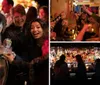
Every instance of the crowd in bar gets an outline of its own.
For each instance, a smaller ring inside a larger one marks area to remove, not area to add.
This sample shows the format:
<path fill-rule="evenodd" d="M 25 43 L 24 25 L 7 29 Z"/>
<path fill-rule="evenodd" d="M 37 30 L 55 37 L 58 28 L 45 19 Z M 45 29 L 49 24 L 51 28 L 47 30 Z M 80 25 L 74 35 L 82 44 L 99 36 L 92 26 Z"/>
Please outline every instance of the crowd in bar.
<path fill-rule="evenodd" d="M 49 41 L 48 32 L 49 26 L 48 21 L 49 13 L 48 15 L 49 9 L 48 4 L 48 0 L 45 1 L 45 3 L 41 0 L 36 0 L 38 3 L 38 7 L 36 7 L 32 5 L 28 6 L 27 12 L 26 10 L 26 6 L 28 5 L 24 5 L 20 3 L 16 4 L 15 5 L 14 0 L 2 0 L 1 7 L 2 5 L 2 9 L 0 11 L 0 85 L 42 85 L 48 85 L 49 65 Z"/>
<path fill-rule="evenodd" d="M 100 67 L 100 48 L 99 43 L 95 44 L 96 43 L 62 43 L 56 44 L 58 43 L 53 43 L 51 44 L 50 53 L 50 71 L 51 85 L 56 85 L 60 83 L 61 82 L 63 83 L 64 82 L 66 83 L 67 81 L 74 80 L 85 80 L 89 81 L 94 80 L 100 80 L 100 69 L 99 71 Z"/>
<path fill-rule="evenodd" d="M 97 10 L 95 11 L 96 10 L 92 11 L 94 10 L 89 10 L 89 7 L 85 5 L 82 5 L 80 6 L 81 10 L 82 11 L 78 12 L 74 10 L 70 10 L 69 13 L 69 17 L 65 11 L 60 12 L 62 13 L 55 14 L 55 15 L 52 19 L 52 15 L 51 14 L 50 27 L 51 32 L 50 35 L 50 40 L 53 41 L 99 41 L 100 39 L 99 35 L 100 33 L 99 31 L 100 19 L 99 15 L 97 14 Z"/>

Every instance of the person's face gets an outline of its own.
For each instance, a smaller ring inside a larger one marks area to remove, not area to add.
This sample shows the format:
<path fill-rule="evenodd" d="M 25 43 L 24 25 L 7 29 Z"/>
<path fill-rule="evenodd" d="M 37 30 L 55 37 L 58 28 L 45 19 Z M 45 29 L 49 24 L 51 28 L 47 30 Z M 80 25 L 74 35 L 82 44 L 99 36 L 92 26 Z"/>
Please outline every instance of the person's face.
<path fill-rule="evenodd" d="M 9 13 L 10 9 L 11 6 L 8 4 L 7 0 L 3 0 L 2 5 L 2 11 L 5 13 Z"/>
<path fill-rule="evenodd" d="M 65 19 L 66 18 L 66 14 L 67 13 L 63 12 L 61 14 L 61 19 Z"/>
<path fill-rule="evenodd" d="M 67 27 L 68 25 L 68 21 L 67 20 L 63 20 L 62 22 L 62 26 L 63 26 Z"/>
<path fill-rule="evenodd" d="M 86 19 L 87 15 L 86 14 L 82 14 L 82 19 Z"/>
<path fill-rule="evenodd" d="M 35 39 L 38 39 L 42 37 L 43 35 L 43 30 L 39 22 L 32 22 L 31 27 L 31 33 Z"/>
<path fill-rule="evenodd" d="M 90 17 L 87 19 L 91 22 L 95 22 L 95 20 L 91 17 Z"/>
<path fill-rule="evenodd" d="M 43 9 L 39 9 L 39 18 L 41 19 L 45 18 L 46 14 L 44 10 Z"/>
<path fill-rule="evenodd" d="M 24 15 L 19 14 L 21 13 L 16 12 L 13 14 L 13 21 L 16 26 L 21 26 L 22 28 L 25 22 L 26 18 L 26 16 Z"/>

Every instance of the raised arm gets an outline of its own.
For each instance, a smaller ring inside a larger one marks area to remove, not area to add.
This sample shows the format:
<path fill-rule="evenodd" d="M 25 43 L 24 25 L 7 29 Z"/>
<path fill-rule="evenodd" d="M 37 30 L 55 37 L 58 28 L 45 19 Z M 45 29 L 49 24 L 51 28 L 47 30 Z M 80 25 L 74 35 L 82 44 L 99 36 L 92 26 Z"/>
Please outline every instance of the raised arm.
<path fill-rule="evenodd" d="M 91 16 L 99 23 L 100 23 L 100 17 L 97 15 L 88 10 L 87 7 L 83 5 L 82 7 L 85 12 L 86 12 Z"/>
<path fill-rule="evenodd" d="M 75 40 L 76 41 L 82 41 L 85 33 L 91 25 L 92 24 L 85 24 L 82 29 L 77 36 Z"/>
<path fill-rule="evenodd" d="M 90 15 L 94 14 L 93 13 L 87 9 L 88 8 L 84 5 L 83 4 L 82 9 Z"/>

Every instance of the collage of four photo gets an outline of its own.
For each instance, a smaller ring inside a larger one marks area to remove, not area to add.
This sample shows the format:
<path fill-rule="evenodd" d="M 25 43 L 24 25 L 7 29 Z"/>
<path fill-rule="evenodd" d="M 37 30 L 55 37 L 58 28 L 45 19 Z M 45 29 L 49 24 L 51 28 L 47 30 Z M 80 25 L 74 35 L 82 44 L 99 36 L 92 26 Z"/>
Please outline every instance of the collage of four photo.
<path fill-rule="evenodd" d="M 100 80 L 100 25 L 100 0 L 0 0 L 0 85 L 65 85 L 69 84 L 68 82 L 76 80 L 87 81 Z"/>

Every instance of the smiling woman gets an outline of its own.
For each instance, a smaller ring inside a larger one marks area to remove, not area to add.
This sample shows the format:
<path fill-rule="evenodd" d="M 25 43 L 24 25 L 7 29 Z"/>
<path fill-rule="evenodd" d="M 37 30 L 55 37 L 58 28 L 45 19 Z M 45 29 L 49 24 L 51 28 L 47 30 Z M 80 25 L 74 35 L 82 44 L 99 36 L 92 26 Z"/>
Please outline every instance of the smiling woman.
<path fill-rule="evenodd" d="M 42 46 L 42 51 L 43 51 L 43 53 L 48 54 L 49 48 L 48 48 L 48 45 L 49 45 L 49 40 L 48 40 L 48 29 L 46 23 L 41 20 L 41 19 L 36 19 L 36 20 L 34 20 L 31 23 L 30 31 L 33 37 L 36 41 L 39 46 Z M 44 50 L 48 53 L 45 53 Z M 44 43 L 47 42 L 47 43 Z M 43 46 L 46 45 L 46 46 Z M 47 51 L 46 51 L 47 48 Z M 45 47 L 45 48 L 44 47 Z M 43 48 L 44 48 L 44 49 Z"/>
<path fill-rule="evenodd" d="M 43 30 L 38 22 L 32 22 L 31 31 L 32 34 L 35 39 L 36 39 L 40 38 L 43 34 Z"/>
<path fill-rule="evenodd" d="M 26 80 L 28 82 L 26 83 L 30 83 L 27 85 L 40 85 L 42 83 L 44 85 L 48 85 L 48 69 L 49 71 L 48 67 L 50 66 L 48 66 L 49 62 L 48 64 L 49 60 L 48 62 L 49 56 L 48 57 L 49 53 L 49 46 L 48 31 L 47 31 L 48 29 L 46 24 L 40 19 L 35 19 L 37 20 L 33 20 L 30 24 L 30 27 L 29 31 L 31 32 L 29 34 L 30 38 L 29 36 L 30 41 L 29 39 L 27 46 L 28 44 L 28 48 L 26 49 L 28 53 L 28 59 L 30 58 L 29 62 L 26 62 L 22 60 L 18 60 L 16 59 L 17 57 L 16 55 L 14 59 L 14 57 L 11 53 L 11 55 L 5 55 L 6 57 L 13 66 L 17 67 L 19 67 L 15 69 L 17 69 L 21 71 L 21 72 L 26 72 L 24 73 L 28 74 L 28 77 L 27 75 L 23 75 L 23 73 L 22 74 L 22 79 Z M 19 84 L 16 84 L 16 85 L 20 85 Z M 20 84 L 21 85 L 22 85 L 24 84 Z M 27 76 L 27 80 L 26 78 Z"/>

